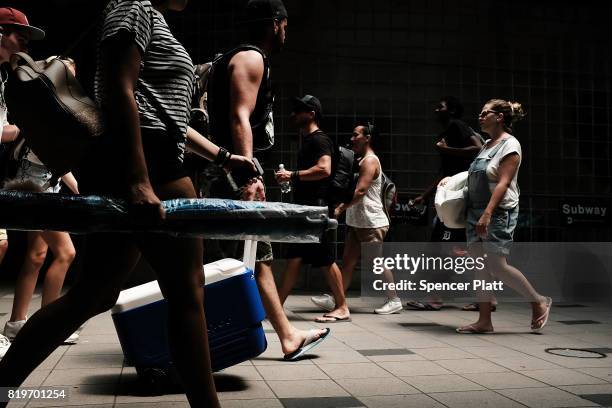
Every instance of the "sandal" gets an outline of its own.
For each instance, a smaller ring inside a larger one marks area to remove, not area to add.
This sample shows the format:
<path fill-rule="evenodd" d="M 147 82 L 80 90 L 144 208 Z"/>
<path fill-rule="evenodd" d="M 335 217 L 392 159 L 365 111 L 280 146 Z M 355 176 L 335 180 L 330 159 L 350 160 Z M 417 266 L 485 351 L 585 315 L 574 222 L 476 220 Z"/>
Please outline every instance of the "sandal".
<path fill-rule="evenodd" d="M 547 323 L 549 317 L 552 304 L 552 300 L 550 297 L 546 297 L 546 310 L 543 315 L 534 320 L 532 320 L 531 327 L 532 331 L 537 332 L 538 332 L 544 328 L 544 327 Z"/>
<path fill-rule="evenodd" d="M 351 319 L 352 320 L 350 316 L 344 317 L 340 317 L 334 316 L 327 314 L 324 315 L 316 318 L 315 317 L 315 322 L 320 323 L 332 323 L 351 322 Z"/>
<path fill-rule="evenodd" d="M 462 307 L 462 310 L 465 311 L 479 311 L 479 304 L 477 303 L 471 303 Z M 492 304 L 491 309 L 492 312 L 495 312 L 497 307 L 497 304 Z"/>
<path fill-rule="evenodd" d="M 460 334 L 489 334 L 494 333 L 494 330 L 480 330 L 476 329 L 473 325 L 470 325 L 466 326 L 460 327 L 456 329 L 456 332 Z"/>
<path fill-rule="evenodd" d="M 442 309 L 442 306 L 435 306 L 429 303 L 425 303 L 418 301 L 413 301 L 411 300 L 406 303 L 407 306 L 416 310 L 427 311 L 438 311 Z"/>
<path fill-rule="evenodd" d="M 325 328 L 326 332 L 322 334 L 317 338 L 316 336 L 317 330 L 313 329 L 309 330 L 308 334 L 298 349 L 291 353 L 284 355 L 284 361 L 294 361 L 303 355 L 308 351 L 315 347 L 325 340 L 330 333 L 331 332 L 329 328 Z"/>

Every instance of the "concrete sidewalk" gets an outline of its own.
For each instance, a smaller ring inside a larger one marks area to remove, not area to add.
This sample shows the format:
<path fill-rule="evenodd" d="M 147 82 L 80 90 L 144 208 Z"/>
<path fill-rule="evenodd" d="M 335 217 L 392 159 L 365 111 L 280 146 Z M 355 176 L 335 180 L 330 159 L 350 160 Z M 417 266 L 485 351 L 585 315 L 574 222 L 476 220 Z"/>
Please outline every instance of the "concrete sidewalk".
<path fill-rule="evenodd" d="M 612 305 L 554 305 L 549 323 L 541 335 L 529 333 L 530 309 L 526 304 L 502 303 L 493 315 L 496 333 L 492 335 L 459 335 L 454 332 L 455 327 L 475 321 L 477 313 L 460 311 L 457 305 L 445 307 L 442 311 L 420 312 L 406 310 L 399 314 L 380 316 L 372 314 L 373 306 L 358 298 L 349 298 L 353 322 L 331 324 L 332 336 L 303 360 L 291 363 L 284 362 L 278 339 L 266 321 L 268 348 L 260 357 L 215 374 L 222 407 L 270 408 L 275 407 L 299 408 L 354 407 L 386 408 L 429 407 L 561 407 L 612 406 Z M 8 407 L 76 406 L 95 407 L 188 407 L 185 396 L 178 394 L 149 397 L 138 396 L 137 378 L 134 368 L 126 366 L 110 315 L 106 313 L 89 321 L 81 332 L 81 340 L 77 345 L 59 347 L 28 379 L 26 386 L 64 386 L 70 388 L 70 398 L 64 401 L 46 400 L 11 402 Z M 299 328 L 324 327 L 311 321 L 321 313 L 309 302 L 309 296 L 290 296 L 287 306 L 289 317 Z M 609 357 L 600 359 L 564 357 L 546 353 L 545 348 L 568 347 L 596 349 Z M 5 289 L 0 300 L 0 324 L 5 325 L 13 299 Z"/>

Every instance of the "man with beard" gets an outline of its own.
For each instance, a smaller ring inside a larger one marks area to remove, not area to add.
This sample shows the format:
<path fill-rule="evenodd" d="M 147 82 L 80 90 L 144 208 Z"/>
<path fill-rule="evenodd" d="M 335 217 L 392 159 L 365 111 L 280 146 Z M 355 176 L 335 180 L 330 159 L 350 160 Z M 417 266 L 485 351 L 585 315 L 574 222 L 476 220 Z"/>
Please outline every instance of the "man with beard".
<path fill-rule="evenodd" d="M 298 204 L 330 207 L 335 204 L 329 201 L 328 186 L 332 171 L 332 159 L 334 148 L 333 141 L 319 128 L 322 115 L 322 107 L 320 101 L 312 95 L 306 95 L 302 98 L 295 98 L 291 117 L 294 123 L 298 127 L 301 137 L 301 147 L 298 153 L 298 169 L 292 172 L 285 170 L 279 170 L 276 174 L 276 178 L 279 183 L 290 181 L 294 187 L 294 202 Z M 334 308 L 315 320 L 320 323 L 328 323 L 347 322 L 351 320 L 343 288 L 341 272 L 335 262 L 335 252 L 331 238 L 326 236 L 320 244 L 289 244 L 287 252 L 287 264 L 280 292 L 281 303 L 285 301 L 297 279 L 302 263 L 308 263 L 323 270 L 335 300 Z"/>
<path fill-rule="evenodd" d="M 281 50 L 285 42 L 288 14 L 281 0 L 250 0 L 247 5 L 246 20 L 249 36 L 248 43 L 225 54 L 212 71 L 208 93 L 208 104 L 210 119 L 210 130 L 216 142 L 230 153 L 242 155 L 251 158 L 271 148 L 274 143 L 274 126 L 272 116 L 273 96 L 271 84 L 269 57 Z M 302 331 L 290 324 L 280 303 L 272 272 L 271 264 L 273 257 L 270 242 L 257 242 L 256 279 L 267 316 L 279 337 L 286 360 L 294 360 L 324 340 L 329 333 L 329 329 Z M 234 190 L 223 174 L 219 172 L 210 187 L 210 197 L 242 199 L 249 201 L 265 201 L 265 188 L 262 176 L 231 173 L 239 192 Z M 240 258 L 242 254 L 242 241 L 206 241 L 206 260 L 210 261 L 222 258 Z"/>

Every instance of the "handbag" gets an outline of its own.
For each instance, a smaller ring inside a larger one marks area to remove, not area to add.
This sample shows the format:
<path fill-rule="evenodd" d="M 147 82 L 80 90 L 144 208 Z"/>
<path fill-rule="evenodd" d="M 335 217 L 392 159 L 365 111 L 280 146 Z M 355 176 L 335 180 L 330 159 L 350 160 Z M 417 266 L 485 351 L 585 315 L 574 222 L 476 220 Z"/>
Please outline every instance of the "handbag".
<path fill-rule="evenodd" d="M 103 134 L 104 129 L 101 111 L 93 100 L 89 98 L 64 61 L 58 58 L 48 61 L 34 61 L 28 54 L 20 52 L 11 57 L 11 68 L 5 90 L 5 98 L 13 121 L 21 130 L 28 145 L 55 178 L 59 178 L 76 167 L 92 145 L 95 139 Z"/>
<path fill-rule="evenodd" d="M 464 171 L 453 176 L 448 179 L 445 185 L 438 185 L 434 202 L 438 217 L 444 224 L 448 228 L 466 228 L 466 219 L 465 214 L 466 208 L 465 197 L 467 190 L 468 171 Z"/>

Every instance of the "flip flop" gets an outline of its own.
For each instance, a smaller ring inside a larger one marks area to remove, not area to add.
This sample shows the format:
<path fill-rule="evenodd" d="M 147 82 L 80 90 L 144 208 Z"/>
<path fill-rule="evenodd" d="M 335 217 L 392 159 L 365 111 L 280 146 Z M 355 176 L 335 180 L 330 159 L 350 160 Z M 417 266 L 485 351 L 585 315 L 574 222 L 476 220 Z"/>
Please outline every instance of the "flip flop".
<path fill-rule="evenodd" d="M 317 329 L 310 329 L 306 337 L 299 348 L 293 352 L 285 355 L 283 357 L 285 361 L 295 361 L 302 356 L 307 352 L 317 346 L 326 339 L 326 338 L 331 332 L 330 328 L 325 328 L 326 332 L 317 338 L 316 337 Z"/>
<path fill-rule="evenodd" d="M 413 301 L 411 300 L 406 303 L 407 306 L 412 308 L 416 310 L 427 311 L 438 311 L 442 309 L 442 307 L 441 306 L 437 307 L 429 303 L 425 303 L 418 301 Z"/>
<path fill-rule="evenodd" d="M 532 331 L 537 332 L 538 332 L 544 328 L 544 327 L 547 323 L 549 317 L 552 304 L 552 298 L 548 297 L 547 296 L 546 304 L 547 308 L 544 314 L 538 318 L 534 320 L 532 320 L 531 327 Z M 538 325 L 537 323 L 541 321 L 542 323 Z"/>
<path fill-rule="evenodd" d="M 315 322 L 320 323 L 332 323 L 351 322 L 352 320 L 350 316 L 349 316 L 342 318 L 326 314 L 321 317 L 319 317 L 315 318 Z M 326 320 L 321 320 L 323 319 L 328 319 Z"/>
<path fill-rule="evenodd" d="M 462 307 L 462 310 L 465 311 L 479 311 L 479 304 L 477 303 L 471 303 Z M 491 308 L 491 311 L 494 312 L 496 311 L 497 305 L 495 304 L 493 304 Z"/>
<path fill-rule="evenodd" d="M 489 331 L 478 330 L 472 325 L 467 325 L 469 326 L 460 327 L 456 329 L 456 332 L 460 334 L 489 334 L 494 332 L 493 330 Z"/>

